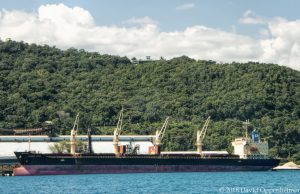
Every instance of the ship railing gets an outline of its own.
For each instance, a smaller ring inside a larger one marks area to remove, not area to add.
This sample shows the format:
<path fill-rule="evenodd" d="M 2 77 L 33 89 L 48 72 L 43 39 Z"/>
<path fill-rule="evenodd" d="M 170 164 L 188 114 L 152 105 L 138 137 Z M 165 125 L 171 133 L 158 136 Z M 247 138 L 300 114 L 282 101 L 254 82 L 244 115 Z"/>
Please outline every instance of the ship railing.
<path fill-rule="evenodd" d="M 165 156 L 159 155 L 124 155 L 118 158 L 138 158 L 136 157 L 143 158 L 147 158 L 152 159 L 150 158 L 165 159 L 205 159 L 236 159 L 245 160 L 245 159 L 249 160 L 264 159 L 269 159 L 267 158 L 244 158 L 244 159 L 236 157 L 222 157 L 212 156 L 214 157 L 208 156 L 183 156 L 173 156 L 167 155 L 169 156 L 163 155 Z M 83 158 L 81 157 L 88 158 L 115 158 L 115 155 L 80 155 L 80 154 L 75 157 L 77 158 Z M 53 156 L 49 155 L 47 157 L 55 159 L 68 158 L 72 158 L 75 156 L 71 155 L 67 155 L 65 156 L 61 155 L 57 155 Z"/>

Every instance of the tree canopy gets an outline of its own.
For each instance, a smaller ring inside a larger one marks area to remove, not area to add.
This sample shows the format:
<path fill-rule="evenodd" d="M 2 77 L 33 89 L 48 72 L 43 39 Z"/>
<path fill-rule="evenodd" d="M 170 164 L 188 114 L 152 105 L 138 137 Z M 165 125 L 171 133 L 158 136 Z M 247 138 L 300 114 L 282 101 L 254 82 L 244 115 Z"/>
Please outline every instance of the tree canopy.
<path fill-rule="evenodd" d="M 300 149 L 300 72 L 279 65 L 252 62 L 244 63 L 233 62 L 224 64 L 220 64 L 213 61 L 195 60 L 184 56 L 168 60 L 162 59 L 135 64 L 126 57 L 114 56 L 70 48 L 66 50 L 62 50 L 45 45 L 30 44 L 8 40 L 0 42 L 0 128 L 19 128 L 38 127 L 45 121 L 50 120 L 54 122 L 55 127 L 60 134 L 69 134 L 76 113 L 80 112 L 81 116 L 80 121 L 81 133 L 87 133 L 83 130 L 91 126 L 95 134 L 112 134 L 117 121 L 117 115 L 121 108 L 125 107 L 124 129 L 123 134 L 153 134 L 156 129 L 160 128 L 166 116 L 171 116 L 171 122 L 167 130 L 164 142 L 164 150 L 195 150 L 195 142 L 196 130 L 201 128 L 206 118 L 210 115 L 213 121 L 210 126 L 204 143 L 207 150 L 225 149 L 230 150 L 230 143 L 232 139 L 243 134 L 242 121 L 249 119 L 260 132 L 262 137 L 268 138 L 272 155 L 283 157 L 292 157 L 299 161 Z"/>

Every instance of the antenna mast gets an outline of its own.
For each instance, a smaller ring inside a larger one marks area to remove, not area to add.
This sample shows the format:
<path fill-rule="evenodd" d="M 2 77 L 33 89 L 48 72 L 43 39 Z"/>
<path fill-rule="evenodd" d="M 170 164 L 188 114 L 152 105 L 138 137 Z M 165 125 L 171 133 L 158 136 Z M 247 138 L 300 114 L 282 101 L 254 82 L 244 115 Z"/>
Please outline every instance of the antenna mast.
<path fill-rule="evenodd" d="M 243 126 L 245 130 L 245 138 L 248 139 L 248 126 L 250 126 L 250 122 L 248 118 L 244 123 L 243 121 Z"/>

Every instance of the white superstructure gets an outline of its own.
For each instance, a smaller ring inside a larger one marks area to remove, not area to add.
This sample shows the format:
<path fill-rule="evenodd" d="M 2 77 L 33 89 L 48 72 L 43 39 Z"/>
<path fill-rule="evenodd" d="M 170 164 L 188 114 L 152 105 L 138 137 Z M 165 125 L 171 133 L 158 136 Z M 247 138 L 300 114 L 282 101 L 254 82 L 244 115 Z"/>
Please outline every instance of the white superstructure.
<path fill-rule="evenodd" d="M 268 155 L 269 146 L 267 141 L 261 141 L 260 138 L 259 132 L 255 130 L 253 130 L 251 134 L 251 138 L 248 137 L 248 125 L 250 125 L 249 121 L 247 121 L 243 124 L 245 124 L 246 133 L 246 137 L 236 138 L 232 143 L 233 148 L 234 146 L 234 153 L 232 154 L 238 155 L 243 159 L 249 158 L 258 159 L 258 158 L 263 159 L 269 158 Z"/>

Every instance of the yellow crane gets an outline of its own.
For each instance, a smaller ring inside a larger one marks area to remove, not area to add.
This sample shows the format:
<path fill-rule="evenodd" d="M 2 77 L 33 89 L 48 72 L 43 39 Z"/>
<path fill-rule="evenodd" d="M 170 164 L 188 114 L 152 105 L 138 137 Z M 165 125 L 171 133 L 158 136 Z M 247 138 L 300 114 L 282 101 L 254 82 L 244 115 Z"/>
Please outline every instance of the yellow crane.
<path fill-rule="evenodd" d="M 168 124 L 169 118 L 168 116 L 165 120 L 165 121 L 161 129 L 156 131 L 155 139 L 154 144 L 154 146 L 149 147 L 149 154 L 160 154 L 162 141 L 163 138 Z"/>
<path fill-rule="evenodd" d="M 70 153 L 72 154 L 76 154 L 76 138 L 78 129 L 79 121 L 79 112 L 76 116 L 76 119 L 75 119 L 73 127 L 71 131 L 70 144 Z"/>
<path fill-rule="evenodd" d="M 113 141 L 114 151 L 115 149 L 115 154 L 117 157 L 120 156 L 119 138 L 119 137 L 121 133 L 122 127 L 123 113 L 123 109 L 122 109 L 119 114 L 118 122 L 116 127 L 114 131 Z"/>
<path fill-rule="evenodd" d="M 202 154 L 202 151 L 203 143 L 206 133 L 210 120 L 210 115 L 205 122 L 205 123 L 202 129 L 197 131 L 197 142 L 196 140 L 197 152 L 198 154 Z"/>
<path fill-rule="evenodd" d="M 165 121 L 161 129 L 156 131 L 155 145 L 158 146 L 159 146 L 163 143 L 161 143 L 165 133 L 168 123 L 169 118 L 168 116 L 165 120 Z"/>

